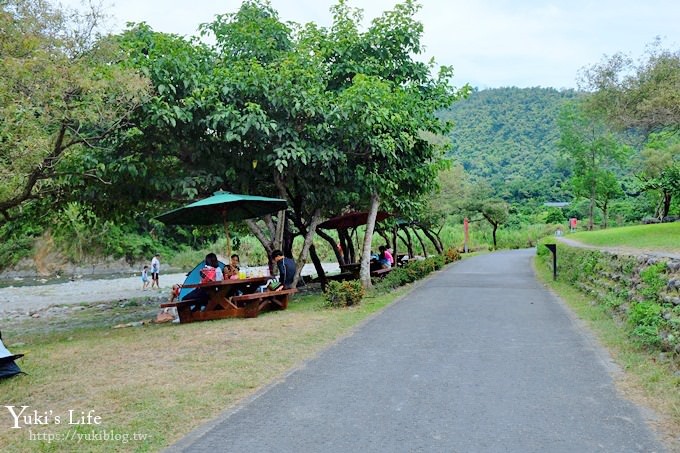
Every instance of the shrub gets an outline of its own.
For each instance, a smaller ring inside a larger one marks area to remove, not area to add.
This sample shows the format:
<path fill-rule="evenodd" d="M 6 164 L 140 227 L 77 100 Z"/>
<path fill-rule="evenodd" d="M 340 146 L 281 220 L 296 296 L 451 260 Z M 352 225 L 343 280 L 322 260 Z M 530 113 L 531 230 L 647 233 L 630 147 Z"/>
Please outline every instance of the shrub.
<path fill-rule="evenodd" d="M 18 220 L 10 220 L 0 225 L 0 269 L 14 265 L 22 258 L 31 256 L 35 242 L 42 233 L 42 228 L 38 225 L 34 225 L 24 221 Z"/>
<path fill-rule="evenodd" d="M 443 256 L 444 259 L 446 264 L 460 260 L 461 258 L 459 251 L 455 248 L 451 247 L 446 250 L 444 255 Z"/>
<path fill-rule="evenodd" d="M 657 347 L 661 345 L 662 339 L 660 335 L 660 330 L 664 323 L 664 319 L 662 316 L 662 307 L 657 303 L 650 301 L 639 302 L 633 306 L 628 315 L 628 321 L 632 329 L 631 335 L 634 341 L 643 346 Z"/>
<path fill-rule="evenodd" d="M 407 270 L 407 266 L 395 268 L 377 283 L 376 288 L 381 289 L 390 290 L 396 288 L 412 281 L 408 271 Z"/>
<path fill-rule="evenodd" d="M 61 210 L 60 217 L 60 222 L 54 225 L 54 236 L 55 242 L 73 262 L 80 262 L 84 257 L 86 252 L 94 248 L 94 244 L 98 235 L 91 234 L 97 222 L 97 218 L 93 211 L 87 207 L 77 202 L 70 202 Z"/>
<path fill-rule="evenodd" d="M 381 281 L 376 284 L 376 289 L 386 291 L 388 291 L 423 278 L 432 272 L 441 268 L 446 264 L 447 260 L 446 256 L 436 255 L 423 260 L 413 260 L 402 267 L 393 268 L 390 273 L 385 276 Z"/>
<path fill-rule="evenodd" d="M 326 305 L 330 307 L 343 307 L 347 306 L 358 305 L 365 295 L 365 291 L 360 281 L 356 280 L 351 281 L 345 281 L 341 282 L 333 281 L 326 286 L 324 297 L 326 301 Z"/>
<path fill-rule="evenodd" d="M 448 263 L 445 256 L 441 255 L 436 255 L 429 258 L 433 261 L 434 266 L 434 270 L 438 270 L 445 266 Z"/>
<path fill-rule="evenodd" d="M 566 221 L 566 218 L 564 212 L 561 208 L 550 208 L 546 214 L 545 223 L 550 224 L 560 224 Z"/>
<path fill-rule="evenodd" d="M 640 272 L 640 277 L 643 283 L 640 289 L 640 293 L 646 298 L 650 300 L 657 301 L 659 300 L 659 293 L 666 285 L 666 280 L 664 279 L 662 274 L 665 272 L 666 266 L 665 262 L 660 262 L 653 265 L 649 266 Z"/>
<path fill-rule="evenodd" d="M 603 305 L 609 309 L 614 309 L 618 308 L 621 304 L 621 302 L 614 294 L 608 293 L 603 296 L 601 301 Z"/>
<path fill-rule="evenodd" d="M 28 236 L 18 237 L 14 236 L 11 240 L 4 241 L 0 241 L 0 270 L 4 268 L 15 264 L 22 258 L 31 256 L 35 239 L 34 237 Z"/>

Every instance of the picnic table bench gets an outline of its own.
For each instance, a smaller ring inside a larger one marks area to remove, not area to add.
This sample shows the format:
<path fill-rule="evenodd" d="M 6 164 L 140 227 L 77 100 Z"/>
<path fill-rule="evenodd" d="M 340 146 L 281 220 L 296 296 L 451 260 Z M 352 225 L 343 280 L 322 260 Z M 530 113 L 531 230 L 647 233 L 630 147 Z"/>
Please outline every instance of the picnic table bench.
<path fill-rule="evenodd" d="M 199 288 L 203 289 L 208 298 L 207 303 L 204 299 L 192 298 L 187 298 L 174 302 L 161 303 L 161 308 L 168 308 L 173 307 L 177 309 L 180 323 L 185 323 L 208 320 L 237 317 L 242 318 L 248 318 L 257 317 L 263 311 L 287 309 L 289 297 L 297 291 L 296 289 L 286 289 L 275 291 L 258 291 L 272 277 L 254 277 L 245 279 L 220 281 L 189 285 L 185 285 L 184 288 Z"/>
<path fill-rule="evenodd" d="M 342 264 L 339 266 L 342 272 L 358 272 L 360 268 L 361 264 L 357 262 L 358 263 L 352 263 Z"/>
<path fill-rule="evenodd" d="M 352 272 L 342 272 L 338 274 L 328 275 L 327 274 L 326 279 L 330 281 L 341 281 L 352 280 L 356 278 L 355 274 Z"/>
<path fill-rule="evenodd" d="M 341 271 L 342 271 L 340 275 L 351 274 L 355 280 L 360 277 L 360 271 L 361 263 L 351 263 L 347 264 L 340 265 Z M 370 261 L 370 272 L 372 276 L 380 276 L 389 272 L 391 269 L 383 269 L 380 263 L 376 261 Z M 380 272 L 385 271 L 387 272 Z"/>
<path fill-rule="evenodd" d="M 325 274 L 324 277 L 326 281 L 339 281 L 350 280 L 354 278 L 353 274 L 348 272 L 342 272 L 337 274 Z M 306 282 L 311 283 L 320 283 L 322 279 L 318 276 L 314 277 L 315 278 L 311 278 Z"/>
<path fill-rule="evenodd" d="M 360 278 L 360 263 L 352 263 L 350 264 L 345 264 L 340 266 L 342 272 L 339 274 L 327 276 L 327 280 L 336 280 L 340 281 L 349 280 L 355 280 Z M 391 270 L 391 268 L 386 269 L 376 262 L 370 262 L 370 273 L 371 277 L 376 277 L 381 278 L 388 274 Z"/>
<path fill-rule="evenodd" d="M 389 268 L 380 268 L 382 269 L 377 269 L 370 272 L 371 277 L 375 277 L 380 278 L 384 277 L 393 269 Z"/>
<path fill-rule="evenodd" d="M 337 281 L 358 280 L 360 277 L 360 263 L 352 263 L 340 265 L 341 271 L 339 274 L 326 275 L 325 278 L 328 281 Z M 391 268 L 385 269 L 380 266 L 376 261 L 371 264 L 371 269 L 370 273 L 371 277 L 381 278 L 388 274 L 391 270 Z M 317 283 L 322 280 L 318 277 L 310 281 L 313 283 Z"/>

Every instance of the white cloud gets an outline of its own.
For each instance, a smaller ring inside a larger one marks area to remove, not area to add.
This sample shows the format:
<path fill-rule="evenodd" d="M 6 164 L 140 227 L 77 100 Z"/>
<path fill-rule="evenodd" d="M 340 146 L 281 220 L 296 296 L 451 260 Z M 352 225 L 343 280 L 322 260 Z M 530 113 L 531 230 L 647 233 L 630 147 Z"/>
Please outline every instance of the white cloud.
<path fill-rule="evenodd" d="M 467 82 L 480 87 L 511 86 L 533 86 L 574 87 L 577 70 L 600 61 L 603 55 L 624 52 L 639 56 L 656 35 L 665 36 L 667 46 L 680 44 L 680 2 L 673 0 L 601 0 L 597 1 L 585 0 L 475 0 L 421 0 L 422 8 L 418 15 L 425 28 L 423 42 L 427 48 L 425 59 L 434 57 L 438 63 L 454 66 L 456 75 L 453 83 L 461 85 Z M 237 11 L 241 0 L 215 2 L 204 0 L 114 0 L 115 6 L 110 11 L 116 17 L 115 28 L 120 30 L 127 21 L 147 21 L 155 30 L 194 36 L 200 23 L 209 22 L 217 14 Z M 273 7 L 279 12 L 281 19 L 304 23 L 311 21 L 328 26 L 333 21 L 329 9 L 336 0 L 271 0 Z M 389 0 L 349 1 L 350 5 L 365 9 L 365 24 L 396 3 Z M 64 4 L 77 5 L 80 0 L 61 0 Z"/>

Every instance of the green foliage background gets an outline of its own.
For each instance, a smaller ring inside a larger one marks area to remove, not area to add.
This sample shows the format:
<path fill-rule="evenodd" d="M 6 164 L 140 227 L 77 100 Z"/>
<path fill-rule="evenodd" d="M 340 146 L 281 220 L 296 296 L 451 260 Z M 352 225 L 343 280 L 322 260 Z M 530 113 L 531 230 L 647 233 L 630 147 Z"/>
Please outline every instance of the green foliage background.
<path fill-rule="evenodd" d="M 610 225 L 620 225 L 658 215 L 661 195 L 663 212 L 680 215 L 678 117 L 658 114 L 677 102 L 678 52 L 656 48 L 642 65 L 622 82 L 597 76 L 617 74 L 619 60 L 614 58 L 586 71 L 593 93 L 547 88 L 499 88 L 471 91 L 449 85 L 453 69 L 413 59 L 421 50 L 422 25 L 417 19 L 418 1 L 404 0 L 362 29 L 361 11 L 341 2 L 332 9 L 333 28 L 282 23 L 268 1 L 246 0 L 237 12 L 220 15 L 199 30 L 215 38 L 214 44 L 158 32 L 143 24 L 134 24 L 118 36 L 91 35 L 78 46 L 68 40 L 69 21 L 64 21 L 55 3 L 32 19 L 43 35 L 20 34 L 11 7 L 32 5 L 34 0 L 13 0 L 2 5 L 7 40 L 0 47 L 2 63 L 0 98 L 3 117 L 31 121 L 27 130 L 5 120 L 0 129 L 0 176 L 0 266 L 8 266 L 31 254 L 37 241 L 49 234 L 59 252 L 72 262 L 107 256 L 136 261 L 157 252 L 189 259 L 200 251 L 220 247 L 221 227 L 193 228 L 163 225 L 153 220 L 154 215 L 220 189 L 288 198 L 293 236 L 310 229 L 312 218 L 326 218 L 348 209 L 364 210 L 376 190 L 381 198 L 381 207 L 439 234 L 445 247 L 461 245 L 463 216 L 472 220 L 474 246 L 481 250 L 496 242 L 499 248 L 531 246 L 570 217 L 585 218 L 588 204 L 577 196 L 573 165 L 560 154 L 558 118 L 566 103 L 590 98 L 588 114 L 599 112 L 608 124 L 636 140 L 637 147 L 615 172 L 607 168 L 612 197 L 600 211 L 609 211 Z M 253 262 L 262 262 L 262 252 L 243 225 L 232 225 L 239 249 Z M 40 178 L 31 195 L 15 198 L 23 183 L 15 176 L 33 173 Z M 620 110 L 642 95 L 655 102 L 633 111 Z M 61 135 L 74 141 L 52 150 L 46 145 Z M 544 201 L 570 201 L 568 208 L 545 207 Z M 316 241 L 321 257 L 332 260 L 333 255 Z M 39 60 L 50 70 L 27 72 Z M 16 117 L 18 104 L 31 101 L 19 110 L 38 113 Z M 38 89 L 30 97 L 11 87 Z M 488 223 L 498 226 L 497 237 L 492 236 Z M 74 114 L 66 119 L 57 113 L 64 109 Z M 58 81 L 51 90 L 43 78 Z M 595 212 L 595 222 L 603 224 L 601 212 Z M 69 77 L 54 77 L 60 67 Z M 62 108 L 67 100 L 78 109 Z M 428 244 L 422 254 L 436 252 Z M 445 151 L 452 163 L 440 159 Z M 92 53 L 73 51 L 82 47 Z M 53 54 L 37 52 L 43 47 Z"/>
<path fill-rule="evenodd" d="M 566 101 L 574 100 L 578 94 L 573 90 L 558 90 L 551 88 L 523 88 L 509 87 L 474 91 L 468 99 L 456 103 L 449 109 L 441 113 L 442 118 L 453 121 L 455 126 L 450 136 L 452 145 L 449 155 L 464 166 L 465 171 L 471 176 L 488 181 L 497 195 L 508 201 L 518 202 L 535 201 L 568 201 L 571 195 L 563 185 L 569 175 L 569 171 L 560 160 L 557 145 L 559 139 L 558 114 Z"/>

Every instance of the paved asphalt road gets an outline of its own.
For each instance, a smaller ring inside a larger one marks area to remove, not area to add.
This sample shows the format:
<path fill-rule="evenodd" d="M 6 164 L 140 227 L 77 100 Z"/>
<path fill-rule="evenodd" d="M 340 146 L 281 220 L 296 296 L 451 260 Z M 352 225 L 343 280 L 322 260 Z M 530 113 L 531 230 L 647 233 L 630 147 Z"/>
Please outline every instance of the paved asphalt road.
<path fill-rule="evenodd" d="M 644 423 L 639 409 L 614 391 L 611 374 L 617 372 L 608 357 L 574 321 L 565 308 L 535 280 L 530 264 L 534 250 L 492 253 L 468 259 L 432 276 L 406 296 L 312 361 L 231 412 L 180 441 L 170 450 L 194 452 L 397 452 L 659 452 L 664 450 Z"/>

